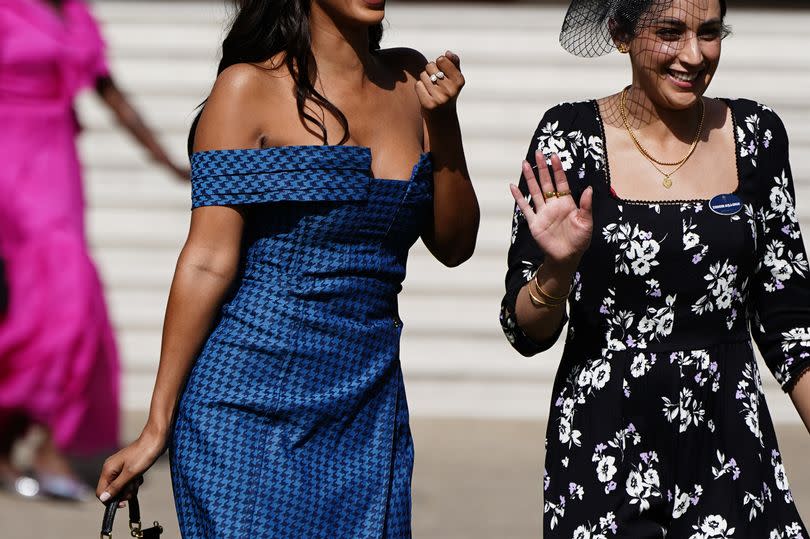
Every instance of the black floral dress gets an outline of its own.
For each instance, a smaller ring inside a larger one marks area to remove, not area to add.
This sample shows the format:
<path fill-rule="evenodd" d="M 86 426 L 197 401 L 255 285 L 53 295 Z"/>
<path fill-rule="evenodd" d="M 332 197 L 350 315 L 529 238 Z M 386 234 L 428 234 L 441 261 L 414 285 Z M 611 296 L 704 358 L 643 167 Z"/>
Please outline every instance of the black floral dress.
<path fill-rule="evenodd" d="M 547 111 L 536 132 L 526 158 L 533 164 L 535 149 L 559 153 L 576 199 L 588 185 L 594 187 L 594 230 L 592 242 L 576 273 L 569 306 L 570 320 L 564 354 L 555 379 L 546 440 L 547 450 L 544 484 L 544 537 L 586 539 L 669 537 L 695 539 L 721 538 L 750 539 L 809 538 L 792 499 L 764 396 L 751 341 L 752 334 L 771 372 L 787 391 L 810 365 L 810 272 L 796 216 L 786 133 L 778 116 L 768 107 L 746 100 L 729 100 L 736 137 L 738 188 L 721 199 L 660 202 L 622 200 L 611 190 L 603 127 L 596 102 L 566 103 Z M 534 342 L 522 332 L 514 317 L 517 292 L 533 276 L 543 257 L 516 206 L 501 322 L 507 338 L 519 352 L 529 357 L 549 348 L 563 329 L 547 342 Z M 530 199 L 524 180 L 520 189 Z"/>

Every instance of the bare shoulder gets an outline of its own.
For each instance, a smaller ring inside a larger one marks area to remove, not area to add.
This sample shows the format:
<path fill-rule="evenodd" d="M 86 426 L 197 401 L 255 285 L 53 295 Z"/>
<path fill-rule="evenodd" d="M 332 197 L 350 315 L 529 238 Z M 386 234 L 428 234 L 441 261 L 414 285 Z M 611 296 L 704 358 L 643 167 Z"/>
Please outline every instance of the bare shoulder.
<path fill-rule="evenodd" d="M 195 136 L 194 151 L 259 148 L 265 135 L 264 131 L 262 111 L 280 100 L 290 86 L 289 76 L 284 76 L 287 70 L 269 68 L 262 65 L 240 63 L 227 68 L 218 76 L 202 112 Z"/>
<path fill-rule="evenodd" d="M 379 57 L 388 68 L 405 71 L 413 77 L 418 79 L 419 75 L 425 68 L 428 62 L 425 56 L 420 52 L 410 48 L 400 47 L 384 49 L 378 51 Z"/>

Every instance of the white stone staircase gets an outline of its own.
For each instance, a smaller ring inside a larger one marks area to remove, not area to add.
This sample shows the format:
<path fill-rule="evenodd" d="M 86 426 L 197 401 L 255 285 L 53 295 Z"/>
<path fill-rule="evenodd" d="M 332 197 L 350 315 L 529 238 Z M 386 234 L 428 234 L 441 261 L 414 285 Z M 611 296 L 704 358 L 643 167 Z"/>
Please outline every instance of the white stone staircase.
<path fill-rule="evenodd" d="M 525 360 L 512 351 L 503 337 L 497 321 L 512 208 L 507 183 L 516 180 L 530 138 L 543 111 L 562 100 L 578 100 L 610 93 L 625 85 L 630 74 L 624 57 L 618 55 L 592 60 L 576 59 L 564 53 L 556 42 L 564 8 L 489 4 L 406 4 L 390 2 L 385 46 L 408 45 L 433 58 L 449 48 L 460 55 L 468 82 L 459 104 L 469 165 L 481 201 L 482 219 L 478 250 L 470 262 L 452 271 L 435 262 L 420 244 L 413 250 L 400 308 L 406 324 L 402 354 L 412 412 L 417 415 L 492 417 L 545 417 L 551 384 L 562 346 L 541 357 Z M 125 408 L 132 410 L 146 409 L 156 369 L 163 312 L 176 258 L 188 228 L 190 191 L 145 160 L 144 155 L 91 96 L 80 101 L 80 115 L 86 130 L 80 143 L 86 170 L 90 237 L 104 278 L 124 361 Z M 177 159 L 185 159 L 185 139 L 194 108 L 205 97 L 214 77 L 225 15 L 224 2 L 104 1 L 94 7 L 104 26 L 115 76 Z M 724 43 L 723 60 L 710 94 L 752 98 L 769 104 L 780 113 L 791 136 L 793 165 L 803 226 L 810 234 L 810 65 L 806 28 L 810 27 L 810 11 L 782 12 L 732 10 L 728 18 L 736 33 Z M 764 377 L 776 421 L 798 421 L 795 413 L 770 376 Z"/>

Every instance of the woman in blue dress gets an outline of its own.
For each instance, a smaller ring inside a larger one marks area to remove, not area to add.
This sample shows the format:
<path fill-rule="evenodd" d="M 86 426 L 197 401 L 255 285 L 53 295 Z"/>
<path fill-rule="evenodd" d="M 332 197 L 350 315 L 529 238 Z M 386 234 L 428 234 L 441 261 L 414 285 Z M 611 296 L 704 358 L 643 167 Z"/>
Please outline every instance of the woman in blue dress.
<path fill-rule="evenodd" d="M 103 503 L 128 496 L 163 450 L 170 449 L 174 493 L 182 535 L 187 538 L 306 537 L 374 538 L 410 536 L 410 488 L 413 452 L 398 350 L 402 326 L 396 307 L 409 249 L 419 237 L 440 262 L 454 267 L 472 256 L 480 214 L 465 162 L 455 104 L 464 82 L 457 55 L 447 52 L 432 63 L 411 49 L 379 49 L 385 0 L 245 0 L 225 40 L 218 78 L 192 132 L 192 209 L 189 237 L 180 255 L 168 302 L 159 368 L 147 424 L 138 439 L 106 461 L 96 492 Z"/>

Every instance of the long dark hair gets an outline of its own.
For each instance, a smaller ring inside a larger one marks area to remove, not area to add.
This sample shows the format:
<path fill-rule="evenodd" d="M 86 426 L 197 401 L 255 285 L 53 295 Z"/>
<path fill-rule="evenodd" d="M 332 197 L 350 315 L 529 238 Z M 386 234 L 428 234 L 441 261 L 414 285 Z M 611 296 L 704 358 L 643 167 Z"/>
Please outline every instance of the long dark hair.
<path fill-rule="evenodd" d="M 230 66 L 240 63 L 261 64 L 279 53 L 284 53 L 284 64 L 293 78 L 298 112 L 307 129 L 314 134 L 319 134 L 324 144 L 327 144 L 327 130 L 324 122 L 307 111 L 306 104 L 310 101 L 334 116 L 342 126 L 344 133 L 339 144 L 343 144 L 349 137 L 348 121 L 344 114 L 315 88 L 314 84 L 317 78 L 317 66 L 312 53 L 309 19 L 311 0 L 236 0 L 237 10 L 229 31 L 222 44 L 222 58 L 217 69 L 217 76 Z M 383 32 L 382 23 L 369 28 L 369 51 L 379 50 Z M 205 100 L 191 126 L 188 141 L 189 156 L 193 151 L 194 137 Z"/>

